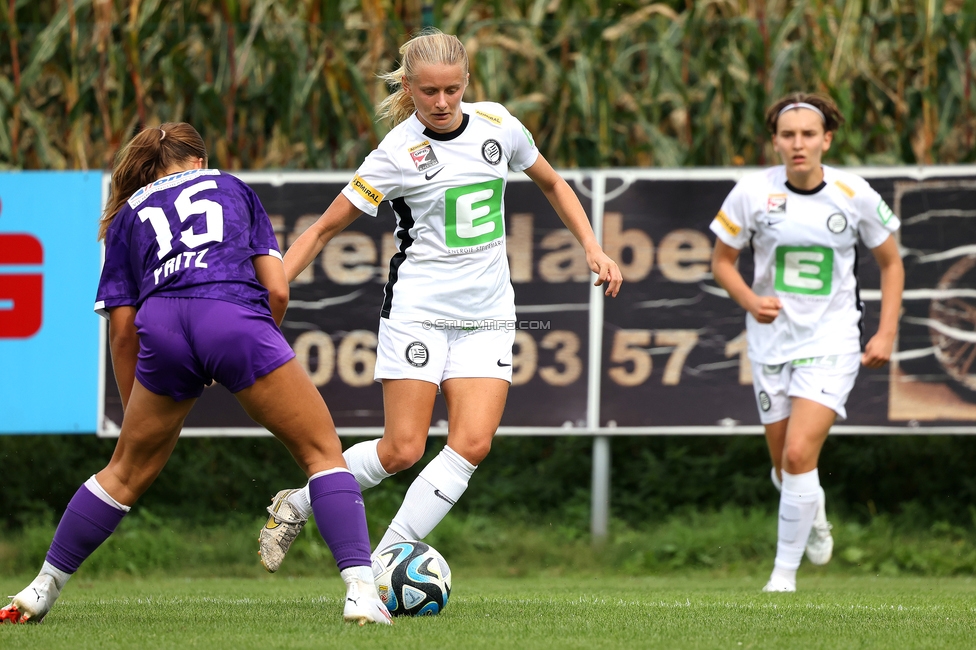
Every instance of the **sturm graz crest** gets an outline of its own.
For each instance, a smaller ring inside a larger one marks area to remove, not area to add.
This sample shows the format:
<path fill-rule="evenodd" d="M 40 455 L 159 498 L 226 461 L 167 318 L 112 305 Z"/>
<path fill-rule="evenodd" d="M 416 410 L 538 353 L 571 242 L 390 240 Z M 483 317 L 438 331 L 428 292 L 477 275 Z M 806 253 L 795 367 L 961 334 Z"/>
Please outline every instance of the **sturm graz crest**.
<path fill-rule="evenodd" d="M 482 155 L 485 161 L 492 165 L 496 165 L 502 160 L 502 148 L 498 141 L 493 139 L 487 139 L 482 146 Z"/>
<path fill-rule="evenodd" d="M 422 367 L 426 366 L 429 360 L 429 352 L 425 344 L 419 341 L 413 341 L 405 348 L 405 358 L 413 367 Z"/>

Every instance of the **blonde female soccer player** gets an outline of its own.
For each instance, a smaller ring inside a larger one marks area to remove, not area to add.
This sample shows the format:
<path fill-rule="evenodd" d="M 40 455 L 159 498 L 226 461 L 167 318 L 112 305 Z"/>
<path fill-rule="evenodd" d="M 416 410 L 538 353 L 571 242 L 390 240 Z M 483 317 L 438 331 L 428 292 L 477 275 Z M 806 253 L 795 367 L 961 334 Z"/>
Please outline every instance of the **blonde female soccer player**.
<path fill-rule="evenodd" d="M 395 125 L 317 222 L 298 239 L 285 255 L 287 277 L 292 280 L 316 257 L 329 240 L 364 212 L 374 217 L 381 202 L 390 202 L 396 214 L 397 253 L 392 258 L 381 311 L 375 378 L 383 383 L 385 426 L 383 438 L 351 446 L 343 456 L 364 490 L 419 461 L 424 452 L 435 399 L 440 388 L 448 405 L 448 444 L 414 480 L 378 548 L 406 539 L 421 540 L 437 525 L 467 488 L 469 478 L 488 453 L 503 412 L 512 375 L 512 355 L 515 309 L 505 244 L 504 195 L 508 171 L 524 171 L 542 190 L 564 223 L 582 245 L 597 285 L 606 284 L 606 295 L 616 296 L 623 279 L 617 265 L 601 250 L 574 190 L 542 158 L 529 131 L 499 103 L 461 101 L 468 82 L 468 56 L 458 38 L 428 29 L 401 47 L 402 67 L 384 77 L 397 90 L 379 105 L 379 115 Z M 262 561 L 269 571 L 277 570 L 291 542 L 311 513 L 303 490 L 285 490 L 275 495 L 267 524 L 260 534 Z M 484 326 L 467 330 L 461 321 L 481 321 Z"/>
<path fill-rule="evenodd" d="M 774 568 L 764 591 L 788 592 L 796 590 L 796 575 L 805 547 L 809 559 L 817 565 L 830 560 L 833 544 L 817 468 L 821 448 L 836 418 L 846 419 L 845 405 L 861 365 L 876 369 L 889 361 L 896 332 L 905 274 L 894 234 L 900 223 L 879 195 L 861 177 L 823 165 L 821 161 L 843 119 L 832 100 L 817 95 L 797 93 L 777 101 L 767 112 L 766 123 L 783 165 L 745 176 L 731 191 L 710 227 L 717 237 L 712 262 L 715 279 L 746 312 L 748 351 L 753 368 L 755 394 L 773 464 L 772 479 L 781 488 L 777 551 Z M 882 298 L 879 329 L 861 352 L 862 307 L 858 296 L 857 245 L 859 239 L 871 250 L 880 268 Z M 755 271 L 751 287 L 744 281 L 735 264 L 742 248 L 749 244 L 753 247 Z"/>

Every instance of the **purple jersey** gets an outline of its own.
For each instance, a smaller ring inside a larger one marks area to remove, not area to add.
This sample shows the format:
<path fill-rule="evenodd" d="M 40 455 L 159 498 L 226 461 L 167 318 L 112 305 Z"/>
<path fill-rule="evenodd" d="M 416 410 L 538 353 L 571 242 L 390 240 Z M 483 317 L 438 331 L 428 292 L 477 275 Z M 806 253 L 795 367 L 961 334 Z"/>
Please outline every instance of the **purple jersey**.
<path fill-rule="evenodd" d="M 254 191 L 237 178 L 214 169 L 200 169 L 170 175 L 140 189 L 122 206 L 108 230 L 105 239 L 105 258 L 96 298 L 95 310 L 105 316 L 108 308 L 120 306 L 140 306 L 150 296 L 191 297 L 223 300 L 269 314 L 268 291 L 257 280 L 251 258 L 258 255 L 281 257 L 270 220 Z"/>

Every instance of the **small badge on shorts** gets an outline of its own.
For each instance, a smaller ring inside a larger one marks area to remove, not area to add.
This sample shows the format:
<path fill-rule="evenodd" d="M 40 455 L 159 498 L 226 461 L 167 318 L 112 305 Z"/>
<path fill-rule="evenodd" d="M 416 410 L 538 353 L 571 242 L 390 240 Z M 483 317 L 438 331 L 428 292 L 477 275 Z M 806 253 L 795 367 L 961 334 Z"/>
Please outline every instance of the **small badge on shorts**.
<path fill-rule="evenodd" d="M 771 407 L 771 400 L 768 394 L 764 391 L 760 391 L 758 395 L 760 409 L 764 412 L 768 412 Z"/>
<path fill-rule="evenodd" d="M 500 143 L 496 140 L 492 139 L 487 139 L 482 146 L 482 155 L 485 161 L 492 165 L 496 165 L 502 160 L 502 151 Z"/>
<path fill-rule="evenodd" d="M 421 341 L 414 341 L 407 346 L 405 352 L 405 358 L 413 367 L 422 367 L 426 366 L 429 360 L 429 355 L 428 348 Z"/>
<path fill-rule="evenodd" d="M 847 227 L 847 218 L 842 214 L 836 213 L 828 217 L 826 224 L 829 231 L 836 234 L 842 233 Z"/>

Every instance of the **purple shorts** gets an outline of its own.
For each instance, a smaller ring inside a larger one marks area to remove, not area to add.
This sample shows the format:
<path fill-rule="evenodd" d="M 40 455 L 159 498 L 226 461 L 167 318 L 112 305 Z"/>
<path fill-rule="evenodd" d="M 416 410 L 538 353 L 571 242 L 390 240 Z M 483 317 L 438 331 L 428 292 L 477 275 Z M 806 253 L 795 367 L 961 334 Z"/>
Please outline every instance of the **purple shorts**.
<path fill-rule="evenodd" d="M 234 393 L 253 385 L 258 378 L 269 373 L 293 358 L 295 354 L 270 316 L 233 303 L 217 299 L 166 297 L 150 297 L 139 308 L 135 320 L 140 346 L 135 374 L 140 383 L 153 393 L 169 396 L 177 401 L 200 396 L 206 385 L 215 380 Z"/>

